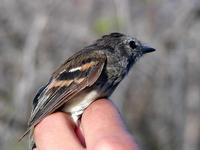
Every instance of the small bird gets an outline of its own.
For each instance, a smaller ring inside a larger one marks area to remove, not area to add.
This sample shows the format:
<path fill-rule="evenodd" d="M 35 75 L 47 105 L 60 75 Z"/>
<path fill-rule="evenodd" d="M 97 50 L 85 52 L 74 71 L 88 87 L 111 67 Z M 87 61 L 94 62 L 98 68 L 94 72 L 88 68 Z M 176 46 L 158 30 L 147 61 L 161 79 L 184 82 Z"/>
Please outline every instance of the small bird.
<path fill-rule="evenodd" d="M 102 36 L 102 37 L 92 44 L 84 48 L 69 58 L 57 69 L 55 71 L 46 85 L 40 88 L 33 100 L 33 105 L 31 115 L 28 124 L 28 128 L 24 135 L 25 135 L 31 130 L 43 119 L 48 115 L 56 111 L 61 110 L 65 112 L 70 114 L 76 123 L 86 108 L 94 101 L 100 98 L 107 98 L 111 95 L 122 79 L 126 76 L 130 69 L 137 60 L 144 54 L 149 53 L 155 51 L 155 49 L 144 45 L 138 40 L 136 38 L 120 33 L 111 33 L 111 34 Z M 35 147 L 34 143 L 31 148 Z"/>

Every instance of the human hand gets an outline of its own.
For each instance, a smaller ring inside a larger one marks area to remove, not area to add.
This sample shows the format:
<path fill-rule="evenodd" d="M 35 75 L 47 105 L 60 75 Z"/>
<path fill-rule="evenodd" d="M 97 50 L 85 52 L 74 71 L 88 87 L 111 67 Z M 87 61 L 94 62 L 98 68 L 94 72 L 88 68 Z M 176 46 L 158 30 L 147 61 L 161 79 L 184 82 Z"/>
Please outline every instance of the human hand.
<path fill-rule="evenodd" d="M 136 144 L 131 136 L 126 130 L 124 125 L 117 110 L 114 106 L 109 100 L 101 99 L 94 102 L 85 110 L 80 122 L 79 127 L 76 127 L 72 120 L 70 116 L 65 113 L 61 112 L 57 112 L 50 115 L 44 119 L 35 127 L 34 134 L 34 138 L 37 146 L 36 150 L 96 150 L 139 150 Z"/>

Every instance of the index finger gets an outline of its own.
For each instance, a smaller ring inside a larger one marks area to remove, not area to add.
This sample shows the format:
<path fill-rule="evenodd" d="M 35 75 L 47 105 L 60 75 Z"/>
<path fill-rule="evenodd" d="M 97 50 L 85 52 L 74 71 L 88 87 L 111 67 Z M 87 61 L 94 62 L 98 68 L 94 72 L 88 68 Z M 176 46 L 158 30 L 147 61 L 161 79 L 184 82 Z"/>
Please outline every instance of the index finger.
<path fill-rule="evenodd" d="M 119 113 L 115 107 L 112 103 L 112 102 L 105 99 L 101 99 L 94 102 L 86 109 L 82 117 L 81 124 L 82 129 L 86 144 L 87 149 L 108 149 L 125 150 L 123 149 L 130 150 L 138 150 L 138 149 L 130 134 L 127 131 L 121 118 L 120 117 Z"/>

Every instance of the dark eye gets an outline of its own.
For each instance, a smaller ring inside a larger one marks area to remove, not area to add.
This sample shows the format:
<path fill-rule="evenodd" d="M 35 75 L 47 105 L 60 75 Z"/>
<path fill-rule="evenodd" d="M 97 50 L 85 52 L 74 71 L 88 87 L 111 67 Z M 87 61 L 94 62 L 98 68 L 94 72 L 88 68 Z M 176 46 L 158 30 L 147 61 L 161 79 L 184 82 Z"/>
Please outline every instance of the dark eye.
<path fill-rule="evenodd" d="M 136 41 L 131 41 L 130 40 L 129 45 L 132 49 L 135 49 L 137 46 L 135 42 Z"/>

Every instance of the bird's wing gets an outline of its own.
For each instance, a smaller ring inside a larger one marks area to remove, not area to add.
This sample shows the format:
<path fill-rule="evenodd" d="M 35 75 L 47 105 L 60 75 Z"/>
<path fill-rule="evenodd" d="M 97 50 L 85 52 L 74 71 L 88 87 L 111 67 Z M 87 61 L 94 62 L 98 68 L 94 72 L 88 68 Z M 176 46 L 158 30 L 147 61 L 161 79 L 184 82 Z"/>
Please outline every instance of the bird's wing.
<path fill-rule="evenodd" d="M 70 58 L 54 72 L 49 82 L 46 86 L 41 89 L 34 99 L 33 105 L 33 109 L 31 115 L 28 125 L 29 125 L 29 130 L 38 123 L 45 117 L 59 108 L 82 90 L 85 88 L 90 86 L 94 84 L 94 83 L 99 77 L 103 69 L 104 65 L 106 61 L 106 55 L 101 51 L 95 51 L 91 52 L 91 51 L 85 54 L 80 53 L 77 55 L 75 55 Z"/>

